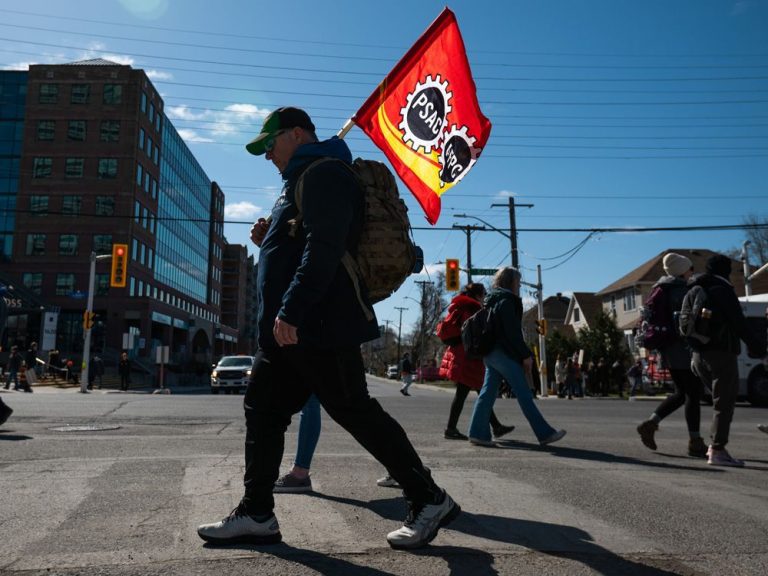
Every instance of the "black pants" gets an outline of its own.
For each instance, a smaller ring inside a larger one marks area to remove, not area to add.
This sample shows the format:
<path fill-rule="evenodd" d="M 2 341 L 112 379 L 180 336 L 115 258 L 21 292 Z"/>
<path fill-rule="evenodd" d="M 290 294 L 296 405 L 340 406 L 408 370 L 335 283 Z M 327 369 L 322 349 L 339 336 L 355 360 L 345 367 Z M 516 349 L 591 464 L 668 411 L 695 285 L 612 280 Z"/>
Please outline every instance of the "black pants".
<path fill-rule="evenodd" d="M 471 389 L 462 383 L 456 382 L 456 389 L 454 398 L 450 409 L 447 430 L 456 429 L 461 412 L 462 412 L 465 401 Z M 500 429 L 502 425 L 492 410 L 490 420 L 491 427 L 494 432 Z M 479 389 L 475 391 L 479 393 Z"/>
<path fill-rule="evenodd" d="M 417 502 L 434 502 L 440 491 L 423 465 L 402 427 L 369 395 L 359 347 L 325 350 L 309 349 L 292 346 L 272 352 L 259 351 L 256 356 L 251 377 L 244 401 L 246 424 L 244 495 L 243 502 L 250 515 L 270 514 L 274 508 L 273 485 L 278 477 L 284 449 L 284 435 L 293 415 L 301 410 L 310 395 L 314 393 L 328 414 L 345 429 L 375 458 L 379 461 L 402 487 L 407 499 Z"/>
<path fill-rule="evenodd" d="M 694 371 L 702 381 L 711 387 L 713 398 L 713 419 L 711 433 L 713 441 L 712 445 L 714 449 L 723 449 L 728 442 L 730 428 L 738 392 L 739 380 L 737 355 L 730 352 L 717 350 L 708 350 L 693 353 L 692 366 Z"/>
<path fill-rule="evenodd" d="M 685 418 L 689 432 L 699 432 L 701 411 L 700 404 L 703 393 L 703 386 L 701 380 L 689 369 L 670 369 L 670 374 L 674 383 L 675 389 L 674 393 L 666 398 L 658 407 L 655 412 L 659 418 L 663 419 L 685 404 Z"/>

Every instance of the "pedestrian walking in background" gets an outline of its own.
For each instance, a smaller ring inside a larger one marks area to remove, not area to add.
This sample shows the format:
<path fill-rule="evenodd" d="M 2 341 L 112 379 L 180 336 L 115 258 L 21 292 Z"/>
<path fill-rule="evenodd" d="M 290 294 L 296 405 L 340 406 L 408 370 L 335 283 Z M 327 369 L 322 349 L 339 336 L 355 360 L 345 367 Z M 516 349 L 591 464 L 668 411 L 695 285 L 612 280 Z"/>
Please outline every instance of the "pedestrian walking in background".
<path fill-rule="evenodd" d="M 616 359 L 611 366 L 610 375 L 610 379 L 617 389 L 620 398 L 623 398 L 623 393 L 627 378 L 624 366 L 621 360 Z"/>
<path fill-rule="evenodd" d="M 566 361 L 559 354 L 555 361 L 554 372 L 557 396 L 562 398 L 566 395 L 565 390 L 565 386 L 567 373 L 566 368 Z"/>
<path fill-rule="evenodd" d="M 674 393 L 661 402 L 649 418 L 640 424 L 637 430 L 644 445 L 653 450 L 658 449 L 654 436 L 662 420 L 684 405 L 686 423 L 689 437 L 688 454 L 694 457 L 706 457 L 707 447 L 700 433 L 700 405 L 703 392 L 702 382 L 691 370 L 691 350 L 675 325 L 675 330 L 667 343 L 659 348 L 662 361 L 662 367 L 668 369 L 674 384 Z M 688 290 L 688 281 L 693 273 L 693 267 L 689 258 L 671 251 L 663 257 L 664 274 L 657 282 L 651 290 L 659 289 L 664 292 L 664 298 L 654 299 L 667 308 L 662 317 L 674 318 L 680 312 L 685 295 Z M 640 371 L 642 383 L 642 366 Z"/>
<path fill-rule="evenodd" d="M 438 326 L 437 335 L 445 342 L 455 342 L 448 345 L 441 362 L 440 375 L 455 383 L 456 390 L 450 409 L 448 421 L 444 434 L 445 439 L 467 440 L 467 436 L 458 431 L 457 424 L 465 402 L 470 390 L 477 392 L 481 389 L 485 374 L 485 368 L 482 359 L 468 358 L 461 342 L 460 334 L 463 323 L 482 308 L 482 301 L 485 295 L 485 287 L 480 283 L 470 283 L 450 302 L 446 317 Z M 499 438 L 515 429 L 514 426 L 503 425 L 498 419 L 493 411 L 490 412 L 490 424 L 495 438 Z"/>
<path fill-rule="evenodd" d="M 400 365 L 402 386 L 400 391 L 405 397 L 410 395 L 408 391 L 413 381 L 413 369 L 409 353 L 405 352 L 403 356 Z"/>
<path fill-rule="evenodd" d="M 7 366 L 7 371 L 5 389 L 9 389 L 12 380 L 14 384 L 14 390 L 19 390 L 19 372 L 21 369 L 23 360 L 17 346 L 13 345 L 11 348 L 8 359 Z"/>
<path fill-rule="evenodd" d="M 643 384 L 643 368 L 641 359 L 637 359 L 627 372 L 627 376 L 629 380 L 630 384 L 629 397 L 632 398 L 635 396 L 638 389 L 642 391 L 644 389 Z"/>
<path fill-rule="evenodd" d="M 36 371 L 37 365 L 37 354 L 38 346 L 36 342 L 32 342 L 29 349 L 27 351 L 25 357 L 25 375 L 27 387 L 37 383 L 37 375 Z"/>
<path fill-rule="evenodd" d="M 557 430 L 548 424 L 534 402 L 532 393 L 526 379 L 526 373 L 530 373 L 533 361 L 533 354 L 525 343 L 522 332 L 522 301 L 519 295 L 521 276 L 517 268 L 507 267 L 498 271 L 494 277 L 491 290 L 485 301 L 485 307 L 490 309 L 495 338 L 495 344 L 491 352 L 483 358 L 486 368 L 484 383 L 475 404 L 469 428 L 469 442 L 482 446 L 496 446 L 492 441 L 489 421 L 501 379 L 505 378 L 512 388 L 522 411 L 532 428 L 540 444 L 545 445 L 558 441 L 566 434 L 565 430 Z"/>
<path fill-rule="evenodd" d="M 709 338 L 706 344 L 697 338 L 689 337 L 688 342 L 693 349 L 692 366 L 694 373 L 712 390 L 713 402 L 712 440 L 708 452 L 708 464 L 720 466 L 744 466 L 744 462 L 731 456 L 726 449 L 739 385 L 738 360 L 741 339 L 747 344 L 748 355 L 753 358 L 763 358 L 766 354 L 765 342 L 753 331 L 745 318 L 733 287 L 729 280 L 731 269 L 731 258 L 718 254 L 707 259 L 706 273 L 690 278 L 689 287 L 700 286 L 706 294 L 706 308 L 711 311 L 707 331 Z"/>
<path fill-rule="evenodd" d="M 120 387 L 121 391 L 126 391 L 129 389 L 131 368 L 131 362 L 126 351 L 121 353 L 118 365 L 118 373 L 120 377 Z"/>
<path fill-rule="evenodd" d="M 313 122 L 303 110 L 287 107 L 276 110 L 266 118 L 261 132 L 246 148 L 254 155 L 266 154 L 283 176 L 284 188 L 272 210 L 271 221 L 261 246 L 257 276 L 258 316 L 258 348 L 244 403 L 246 424 L 244 494 L 236 508 L 221 521 L 198 526 L 198 535 L 209 543 L 222 544 L 241 542 L 264 544 L 279 542 L 282 538 L 274 510 L 273 492 L 284 450 L 284 435 L 292 415 L 300 410 L 314 392 L 327 413 L 364 446 L 402 487 L 409 509 L 404 525 L 386 536 L 392 548 L 418 548 L 430 542 L 440 529 L 460 514 L 460 507 L 433 480 L 401 427 L 368 392 L 359 344 L 379 337 L 378 324 L 364 284 L 357 284 L 341 261 L 345 252 L 356 252 L 363 224 L 364 194 L 350 169 L 352 154 L 344 141 L 336 138 L 318 143 Z M 300 206 L 296 202 L 297 187 L 302 190 Z"/>
<path fill-rule="evenodd" d="M 566 374 L 565 377 L 565 392 L 568 399 L 572 399 L 575 394 L 576 390 L 576 386 L 577 370 L 575 365 L 572 359 L 568 358 L 566 362 L 565 369 Z"/>
<path fill-rule="evenodd" d="M 600 358 L 597 364 L 595 373 L 596 375 L 596 386 L 598 395 L 604 397 L 608 396 L 610 389 L 610 368 L 605 359 L 604 358 Z"/>

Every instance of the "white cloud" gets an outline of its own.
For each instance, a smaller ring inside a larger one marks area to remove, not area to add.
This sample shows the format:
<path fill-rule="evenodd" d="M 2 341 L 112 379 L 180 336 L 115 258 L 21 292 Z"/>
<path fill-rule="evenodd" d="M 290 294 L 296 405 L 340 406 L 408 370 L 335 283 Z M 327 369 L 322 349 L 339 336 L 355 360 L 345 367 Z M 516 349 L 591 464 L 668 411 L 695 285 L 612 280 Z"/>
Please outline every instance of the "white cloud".
<path fill-rule="evenodd" d="M 230 218 L 253 219 L 264 210 L 262 208 L 248 201 L 242 201 L 235 203 L 225 205 L 224 213 L 225 217 Z"/>
<path fill-rule="evenodd" d="M 38 64 L 35 62 L 19 62 L 17 63 L 12 63 L 7 65 L 3 65 L 0 69 L 5 70 L 22 71 L 26 71 L 30 65 Z"/>
<path fill-rule="evenodd" d="M 196 113 L 191 111 L 189 107 L 185 105 L 180 105 L 178 106 L 166 106 L 165 111 L 167 116 L 172 119 L 189 120 L 193 121 L 198 120 L 203 120 L 207 118 L 210 112 L 206 111 Z"/>
<path fill-rule="evenodd" d="M 496 197 L 501 198 L 515 197 L 519 195 L 517 192 L 514 192 L 506 190 L 502 190 L 498 192 L 497 191 Z"/>
<path fill-rule="evenodd" d="M 178 129 L 177 131 L 184 141 L 189 143 L 193 142 L 202 143 L 214 142 L 213 139 L 203 137 L 199 135 L 196 131 L 188 129 Z"/>
<path fill-rule="evenodd" d="M 173 78 L 173 75 L 167 72 L 151 69 L 153 70 L 145 70 L 146 76 L 152 80 L 169 80 Z"/>

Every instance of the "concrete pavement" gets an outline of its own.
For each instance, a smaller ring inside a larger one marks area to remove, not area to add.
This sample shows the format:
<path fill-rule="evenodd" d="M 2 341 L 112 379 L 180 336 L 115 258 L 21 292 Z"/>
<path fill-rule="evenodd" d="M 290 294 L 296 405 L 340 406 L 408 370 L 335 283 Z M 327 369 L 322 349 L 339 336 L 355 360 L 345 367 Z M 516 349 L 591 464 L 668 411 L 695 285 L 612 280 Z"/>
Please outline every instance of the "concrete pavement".
<path fill-rule="evenodd" d="M 734 454 L 749 461 L 745 470 L 715 469 L 685 455 L 685 428 L 681 412 L 670 417 L 658 432 L 659 453 L 642 448 L 633 427 L 654 408 L 647 402 L 545 400 L 538 405 L 555 426 L 568 428 L 568 435 L 560 444 L 540 449 L 513 400 L 498 401 L 499 418 L 518 427 L 498 449 L 484 449 L 441 438 L 452 394 L 418 385 L 409 399 L 398 395 L 396 382 L 371 378 L 371 392 L 403 425 L 438 480 L 466 511 L 425 550 L 409 553 L 390 551 L 383 536 L 402 522 L 404 507 L 398 491 L 374 485 L 383 470 L 338 426 L 326 417 L 313 466 L 314 495 L 277 495 L 277 509 L 285 543 L 263 548 L 238 546 L 221 549 L 204 546 L 195 533 L 197 524 L 226 516 L 241 496 L 243 426 L 242 397 L 174 394 L 167 396 L 115 392 L 84 395 L 69 391 L 3 394 L 16 413 L 0 431 L 0 529 L 0 574 L 200 574 L 214 571 L 229 574 L 641 574 L 764 574 L 768 572 L 767 437 L 755 428 L 768 411 L 739 406 L 731 440 Z M 86 433 L 53 431 L 68 424 L 116 425 L 120 428 Z M 287 435 L 284 468 L 290 464 L 297 427 L 295 421 Z M 465 427 L 472 407 L 468 400 L 460 424 Z M 711 409 L 703 407 L 703 424 L 707 425 Z"/>

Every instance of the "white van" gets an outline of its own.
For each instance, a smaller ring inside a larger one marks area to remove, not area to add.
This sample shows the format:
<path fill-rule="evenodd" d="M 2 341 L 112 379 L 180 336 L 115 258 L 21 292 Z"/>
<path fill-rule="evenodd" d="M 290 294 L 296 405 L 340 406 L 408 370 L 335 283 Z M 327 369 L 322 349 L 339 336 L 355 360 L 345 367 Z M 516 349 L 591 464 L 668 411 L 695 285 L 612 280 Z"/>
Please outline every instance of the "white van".
<path fill-rule="evenodd" d="M 740 385 L 739 390 L 739 396 L 748 399 L 751 404 L 758 406 L 768 406 L 768 359 L 753 359 L 748 357 L 745 347 L 742 342 L 742 351 L 738 359 Z M 768 294 L 758 294 L 739 298 L 745 316 L 754 330 L 759 332 L 768 341 Z"/>

